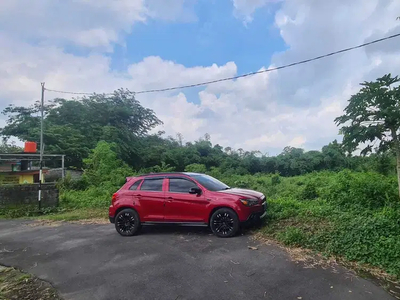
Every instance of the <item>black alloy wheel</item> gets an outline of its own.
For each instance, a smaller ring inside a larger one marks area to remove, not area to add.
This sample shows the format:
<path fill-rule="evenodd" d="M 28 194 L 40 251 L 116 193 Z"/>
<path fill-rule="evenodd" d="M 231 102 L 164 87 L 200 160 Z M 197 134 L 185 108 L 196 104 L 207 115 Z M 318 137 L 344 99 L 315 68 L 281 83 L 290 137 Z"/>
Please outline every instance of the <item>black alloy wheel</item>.
<path fill-rule="evenodd" d="M 222 208 L 215 211 L 211 217 L 210 226 L 214 234 L 219 237 L 232 237 L 238 232 L 239 228 L 239 220 L 236 214 L 232 209 L 226 208 Z"/>
<path fill-rule="evenodd" d="M 115 219 L 115 227 L 118 233 L 123 236 L 131 236 L 135 235 L 140 228 L 140 221 L 139 216 L 135 210 L 131 209 L 124 209 L 118 213 Z"/>

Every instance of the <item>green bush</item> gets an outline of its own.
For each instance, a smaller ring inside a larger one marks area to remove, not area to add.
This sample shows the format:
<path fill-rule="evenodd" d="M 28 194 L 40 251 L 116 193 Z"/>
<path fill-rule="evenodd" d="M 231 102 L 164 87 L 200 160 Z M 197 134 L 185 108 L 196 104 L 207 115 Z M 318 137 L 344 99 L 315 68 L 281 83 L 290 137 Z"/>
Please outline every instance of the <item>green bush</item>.
<path fill-rule="evenodd" d="M 71 174 L 72 173 L 67 172 L 65 178 L 58 181 L 57 183 L 57 187 L 61 192 L 67 190 L 84 190 L 88 187 L 88 183 L 86 180 L 86 178 L 81 178 L 76 180 L 72 179 Z"/>
<path fill-rule="evenodd" d="M 186 172 L 203 173 L 206 173 L 207 169 L 205 165 L 201 164 L 198 164 L 194 163 L 196 164 L 191 164 L 186 166 L 185 169 Z"/>
<path fill-rule="evenodd" d="M 60 203 L 62 207 L 74 208 L 93 207 L 106 207 L 110 204 L 112 195 L 126 182 L 126 177 L 134 175 L 134 172 L 124 163 L 118 159 L 114 144 L 110 144 L 101 140 L 88 158 L 84 160 L 85 166 L 84 172 L 82 177 L 78 182 L 67 178 L 60 185 Z"/>
<path fill-rule="evenodd" d="M 271 178 L 271 184 L 274 185 L 278 185 L 281 181 L 280 175 L 278 174 L 274 174 Z"/>
<path fill-rule="evenodd" d="M 374 213 L 374 214 L 355 212 L 341 214 L 334 217 L 334 225 L 331 230 L 321 231 L 308 242 L 310 246 L 329 254 L 333 254 L 342 256 L 351 261 L 356 261 L 376 266 L 384 269 L 390 273 L 400 277 L 400 224 L 398 221 L 400 217 L 400 208 L 392 209 L 385 208 Z"/>
<path fill-rule="evenodd" d="M 301 199 L 306 200 L 312 200 L 318 198 L 318 193 L 316 185 L 314 182 L 307 182 L 305 186 L 302 190 L 300 194 Z"/>
<path fill-rule="evenodd" d="M 375 173 L 363 173 L 347 171 L 337 173 L 329 172 L 310 173 L 306 175 L 288 178 L 282 177 L 280 184 L 274 186 L 270 180 L 266 185 L 260 186 L 260 190 L 268 196 L 268 219 L 267 226 L 261 230 L 266 234 L 277 239 L 287 245 L 305 247 L 319 251 L 329 256 L 332 255 L 378 267 L 400 279 L 400 201 L 398 195 L 396 178 Z"/>
<path fill-rule="evenodd" d="M 266 227 L 262 229 L 264 233 L 290 246 L 300 246 L 316 250 L 329 255 L 333 255 L 378 267 L 400 278 L 400 202 L 398 194 L 396 178 L 371 172 L 357 172 L 345 170 L 337 173 L 328 171 L 311 173 L 295 177 L 281 177 L 277 174 L 240 175 L 237 171 L 223 172 L 221 168 L 211 167 L 207 173 L 219 179 L 232 187 L 255 189 L 265 194 L 268 200 L 268 221 Z M 82 180 L 74 181 L 67 177 L 60 185 L 61 206 L 69 208 L 85 208 L 96 207 L 106 209 L 110 202 L 112 194 L 120 188 L 126 177 L 135 174 L 122 161 L 118 160 L 112 144 L 100 142 L 86 161 Z M 205 172 L 205 166 L 200 164 L 186 165 L 186 171 Z M 170 167 L 163 163 L 152 170 L 166 170 Z"/>
<path fill-rule="evenodd" d="M 357 173 L 346 170 L 338 173 L 333 182 L 325 191 L 324 197 L 336 205 L 347 208 L 356 207 L 360 209 L 366 208 L 371 209 L 381 208 L 390 203 L 395 203 L 399 201 L 398 191 L 396 184 L 396 178 L 392 177 L 388 177 L 375 173 Z"/>

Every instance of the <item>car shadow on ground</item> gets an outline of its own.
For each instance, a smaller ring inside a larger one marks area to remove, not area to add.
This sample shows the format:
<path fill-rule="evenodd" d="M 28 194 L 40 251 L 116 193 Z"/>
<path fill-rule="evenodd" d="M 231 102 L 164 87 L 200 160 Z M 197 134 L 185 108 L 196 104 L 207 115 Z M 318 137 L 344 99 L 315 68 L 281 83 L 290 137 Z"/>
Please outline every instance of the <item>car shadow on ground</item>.
<path fill-rule="evenodd" d="M 205 236 L 214 235 L 209 227 L 193 226 L 166 225 L 147 225 L 142 227 L 138 234 L 141 235 L 192 235 Z M 235 237 L 246 235 L 250 235 L 254 228 L 242 228 L 239 232 Z"/>
<path fill-rule="evenodd" d="M 167 225 L 145 225 L 147 226 L 142 226 L 142 227 L 139 233 L 141 235 L 173 235 L 178 234 L 183 235 L 181 234 L 188 235 L 199 235 L 206 236 L 212 234 L 211 230 L 207 227 L 191 226 Z"/>

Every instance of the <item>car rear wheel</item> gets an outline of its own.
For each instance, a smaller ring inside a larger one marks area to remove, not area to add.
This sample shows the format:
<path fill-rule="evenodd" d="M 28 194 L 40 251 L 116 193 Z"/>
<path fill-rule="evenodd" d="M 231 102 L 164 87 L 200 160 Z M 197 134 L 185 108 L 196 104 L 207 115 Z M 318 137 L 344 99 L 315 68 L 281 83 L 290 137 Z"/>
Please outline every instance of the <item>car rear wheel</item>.
<path fill-rule="evenodd" d="M 118 233 L 123 236 L 132 236 L 136 234 L 140 228 L 140 219 L 138 214 L 135 210 L 131 209 L 124 209 L 118 213 L 115 219 L 115 227 Z"/>
<path fill-rule="evenodd" d="M 238 231 L 240 226 L 238 217 L 236 213 L 232 209 L 226 208 L 222 208 L 215 211 L 212 215 L 210 221 L 210 227 L 212 231 L 216 236 L 225 238 L 234 236 Z"/>

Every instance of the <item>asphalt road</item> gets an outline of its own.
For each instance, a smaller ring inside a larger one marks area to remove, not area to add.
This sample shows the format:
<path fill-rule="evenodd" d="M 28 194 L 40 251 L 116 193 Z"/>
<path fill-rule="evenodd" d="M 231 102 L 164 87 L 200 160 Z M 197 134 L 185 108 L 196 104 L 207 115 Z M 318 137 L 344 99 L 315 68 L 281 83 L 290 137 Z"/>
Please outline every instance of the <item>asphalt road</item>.
<path fill-rule="evenodd" d="M 19 221 L 0 221 L 0 264 L 17 267 L 52 283 L 65 299 L 108 299 L 112 300 L 133 299 L 161 299 L 166 300 L 199 299 L 284 299 L 320 300 L 329 299 L 364 299 L 394 299 L 374 283 L 349 275 L 346 270 L 339 268 L 337 274 L 330 269 L 325 270 L 321 268 L 311 269 L 290 260 L 286 252 L 275 246 L 257 244 L 246 235 L 228 239 L 216 238 L 205 229 L 193 228 L 146 228 L 139 236 L 126 238 L 119 236 L 111 224 L 95 225 L 64 224 L 60 226 L 35 226 L 33 222 Z M 249 250 L 249 246 L 258 246 L 258 250 Z"/>

